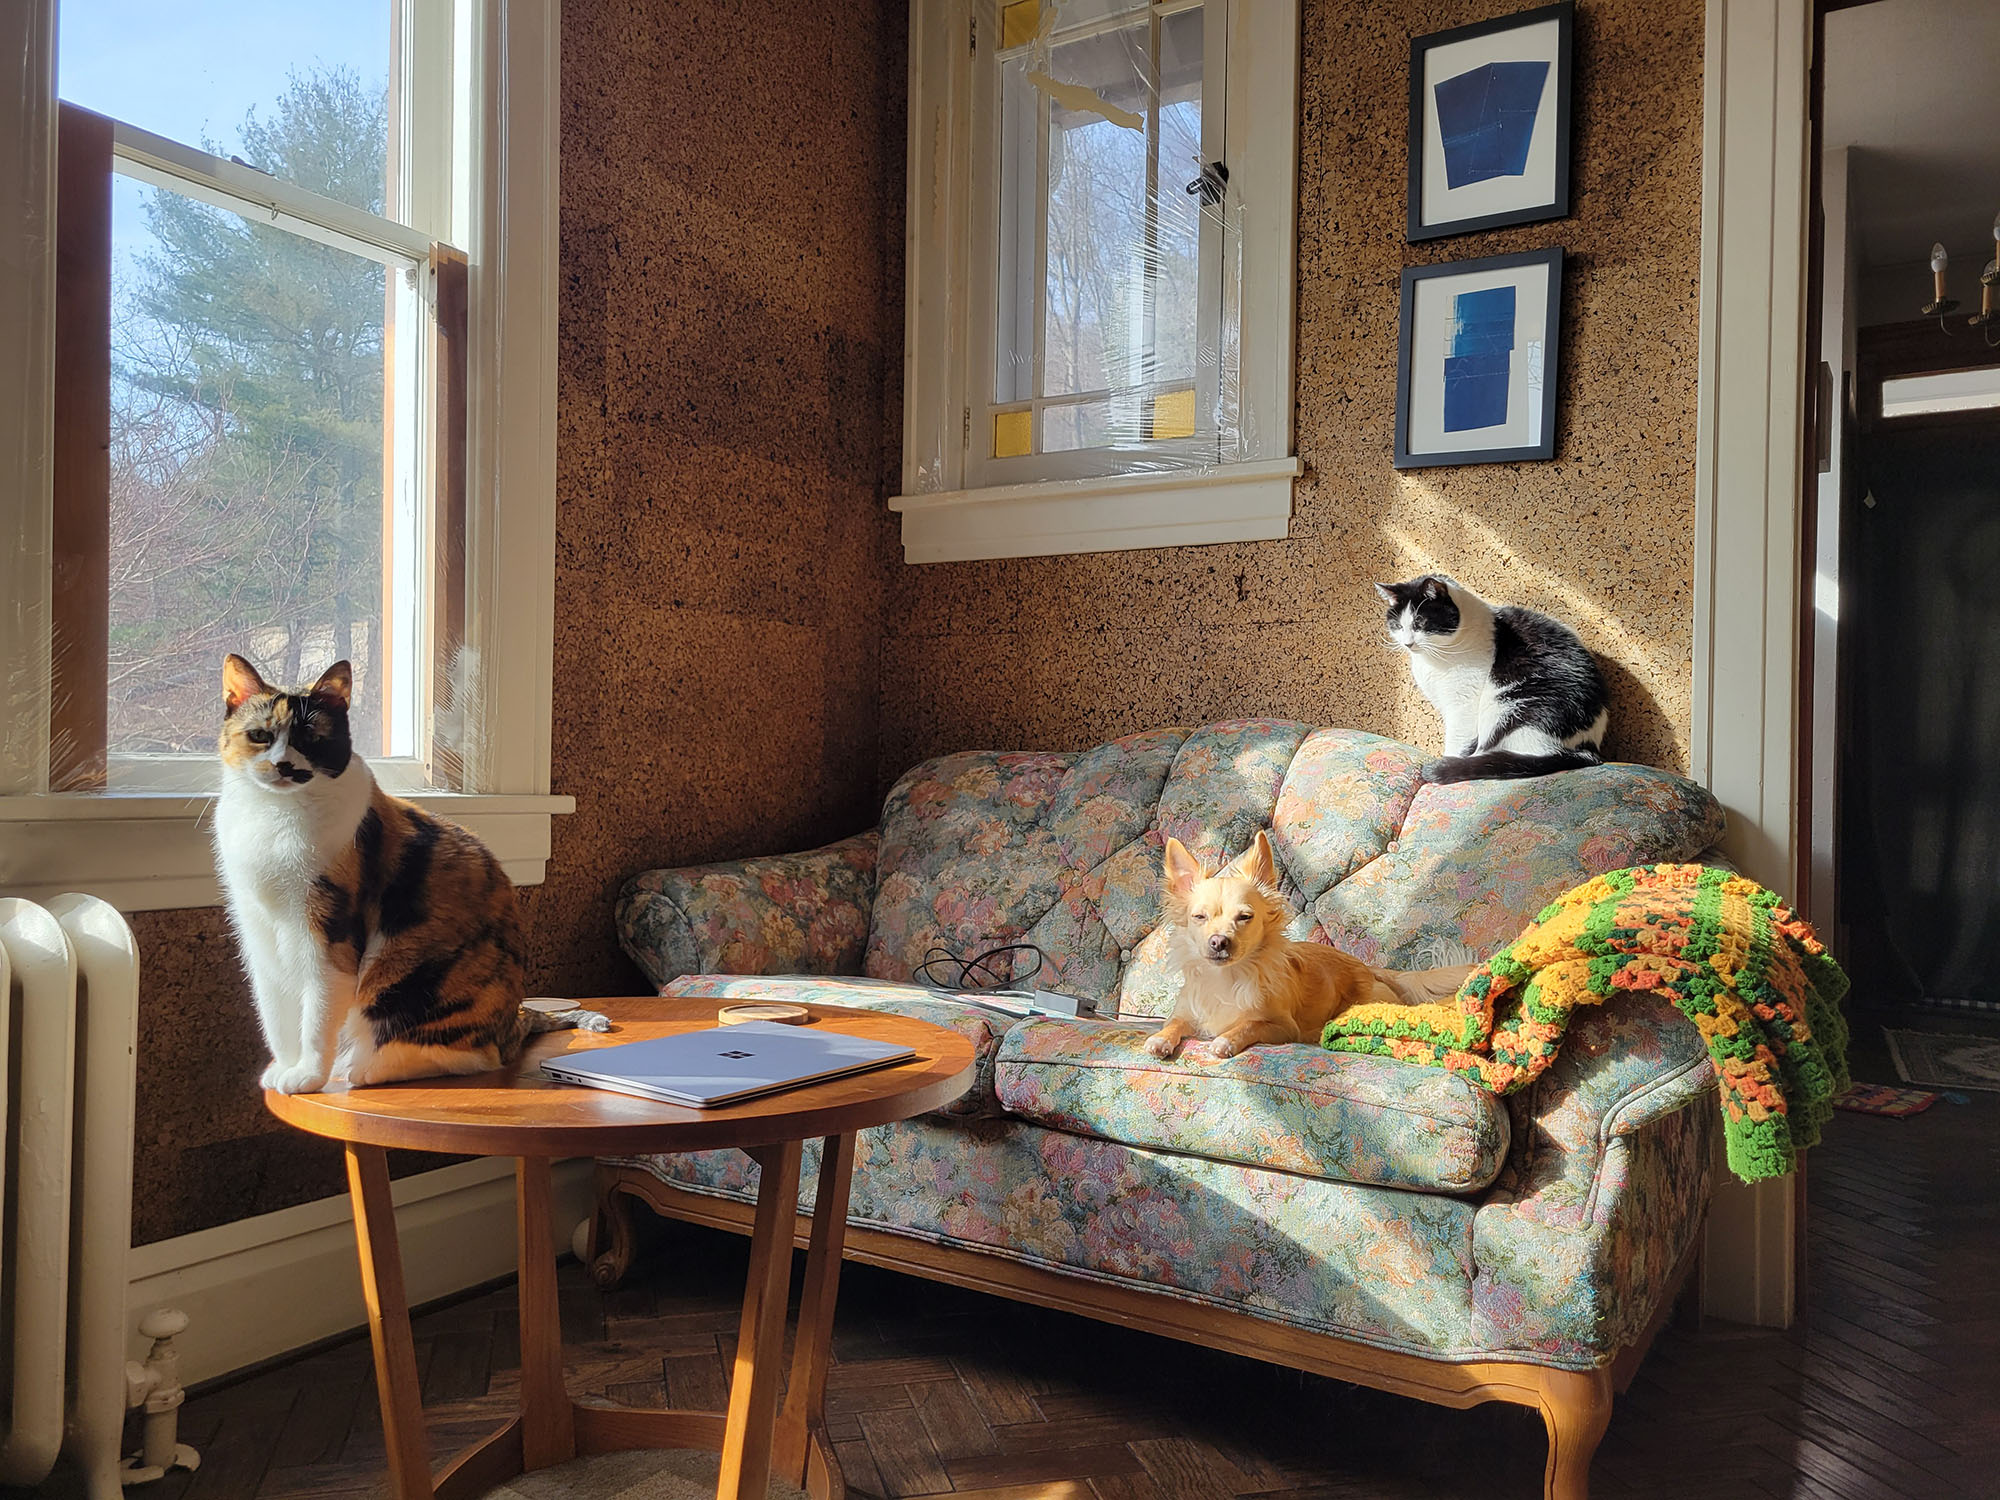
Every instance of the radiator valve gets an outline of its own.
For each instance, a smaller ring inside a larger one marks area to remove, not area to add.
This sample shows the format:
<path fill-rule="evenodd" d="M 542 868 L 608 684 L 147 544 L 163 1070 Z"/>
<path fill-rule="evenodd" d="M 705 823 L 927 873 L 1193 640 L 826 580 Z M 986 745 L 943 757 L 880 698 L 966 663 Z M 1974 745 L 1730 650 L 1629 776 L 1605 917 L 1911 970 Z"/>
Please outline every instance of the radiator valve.
<path fill-rule="evenodd" d="M 201 1459 L 194 1449 L 177 1441 L 178 1410 L 185 1399 L 173 1339 L 188 1327 L 188 1317 L 177 1309 L 155 1309 L 140 1320 L 138 1328 L 141 1335 L 154 1341 L 145 1362 L 126 1362 L 127 1410 L 143 1408 L 142 1451 L 125 1459 L 121 1467 L 121 1484 L 131 1486 L 157 1481 L 173 1468 L 197 1469 Z"/>

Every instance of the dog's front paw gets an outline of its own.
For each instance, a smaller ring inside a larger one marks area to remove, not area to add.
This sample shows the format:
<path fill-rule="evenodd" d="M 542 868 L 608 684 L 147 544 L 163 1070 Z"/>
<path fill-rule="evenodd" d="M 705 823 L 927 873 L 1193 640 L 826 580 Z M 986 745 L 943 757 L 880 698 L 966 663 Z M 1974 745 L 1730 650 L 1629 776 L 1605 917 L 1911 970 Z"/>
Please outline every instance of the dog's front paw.
<path fill-rule="evenodd" d="M 1165 1031 L 1159 1031 L 1148 1037 L 1143 1045 L 1147 1052 L 1158 1059 L 1167 1060 L 1172 1058 L 1178 1049 L 1179 1043 L 1177 1039 Z"/>
<path fill-rule="evenodd" d="M 1225 1035 L 1218 1037 L 1208 1044 L 1207 1050 L 1212 1058 L 1219 1060 L 1230 1058 L 1237 1054 L 1241 1049 L 1236 1041 Z"/>
<path fill-rule="evenodd" d="M 319 1092 L 324 1088 L 328 1078 L 327 1068 L 309 1063 L 301 1063 L 280 1069 L 266 1070 L 265 1087 L 286 1095 Z"/>

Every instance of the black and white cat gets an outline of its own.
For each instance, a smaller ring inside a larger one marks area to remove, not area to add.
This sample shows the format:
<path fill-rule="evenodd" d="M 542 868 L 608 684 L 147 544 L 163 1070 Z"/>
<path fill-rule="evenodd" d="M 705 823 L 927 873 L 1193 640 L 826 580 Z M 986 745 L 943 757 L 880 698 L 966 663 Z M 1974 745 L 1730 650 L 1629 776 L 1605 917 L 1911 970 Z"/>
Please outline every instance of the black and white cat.
<path fill-rule="evenodd" d="M 1439 782 L 1529 777 L 1602 763 L 1601 746 L 1608 724 L 1608 692 L 1597 663 L 1572 629 L 1538 612 L 1515 606 L 1494 606 L 1446 576 L 1428 575 L 1407 582 L 1374 586 L 1386 605 L 1389 639 L 1407 651 L 1415 683 L 1444 719 L 1445 756 L 1423 768 L 1426 779 Z"/>

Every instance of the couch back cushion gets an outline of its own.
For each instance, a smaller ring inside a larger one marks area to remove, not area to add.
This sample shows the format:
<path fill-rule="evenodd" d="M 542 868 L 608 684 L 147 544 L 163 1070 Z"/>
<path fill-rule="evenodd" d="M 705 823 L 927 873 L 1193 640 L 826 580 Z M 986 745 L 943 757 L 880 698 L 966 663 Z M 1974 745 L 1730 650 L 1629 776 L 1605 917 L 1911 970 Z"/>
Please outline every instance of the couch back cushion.
<path fill-rule="evenodd" d="M 1034 982 L 1139 1015 L 1164 1015 L 1177 986 L 1158 927 L 1159 869 L 1166 837 L 1175 836 L 1213 866 L 1245 849 L 1260 828 L 1270 830 L 1294 937 L 1329 941 L 1372 962 L 1404 968 L 1485 956 L 1516 935 L 1550 899 L 1584 878 L 1635 863 L 1692 859 L 1721 833 L 1722 812 L 1704 790 L 1668 773 L 1618 764 L 1528 781 L 1436 786 L 1421 781 L 1422 751 L 1380 736 L 1278 720 L 1241 720 L 1193 729 L 1154 730 L 1077 753 L 963 752 L 918 765 L 897 783 L 885 805 L 865 972 L 878 978 L 909 980 L 933 948 L 964 956 L 1007 942 L 1037 944 L 1052 965 Z"/>

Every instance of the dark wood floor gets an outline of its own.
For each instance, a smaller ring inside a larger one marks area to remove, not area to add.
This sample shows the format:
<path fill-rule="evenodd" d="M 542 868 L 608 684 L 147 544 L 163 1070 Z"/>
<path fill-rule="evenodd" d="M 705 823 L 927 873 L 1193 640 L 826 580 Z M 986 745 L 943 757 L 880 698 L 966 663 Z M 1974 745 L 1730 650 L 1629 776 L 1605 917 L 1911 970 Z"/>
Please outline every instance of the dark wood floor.
<path fill-rule="evenodd" d="M 855 1266 L 843 1282 L 829 1405 L 849 1486 L 872 1497 L 956 1494 L 988 1500 L 1230 1500 L 1236 1496 L 1498 1500 L 1539 1495 L 1544 1436 L 1534 1413 L 1496 1405 L 1459 1413 Z M 1840 1114 L 1812 1164 L 1810 1320 L 1792 1335 L 1716 1327 L 1667 1331 L 1617 1412 L 1592 1474 L 1595 1497 L 1827 1497 L 1832 1500 L 2000 1495 L 2000 1094 L 1980 1094 L 1906 1121 Z M 374 1494 L 383 1452 L 366 1346 L 354 1342 L 189 1399 L 182 1434 L 203 1451 L 202 1470 L 135 1494 L 197 1500 Z M 563 1270 L 563 1304 L 573 1387 L 638 1404 L 720 1407 L 746 1257 L 744 1242 L 716 1233 L 660 1225 L 631 1287 L 601 1298 L 574 1265 Z M 517 1378 L 510 1289 L 426 1314 L 416 1328 L 439 1457 L 481 1434 L 508 1405 Z"/>

